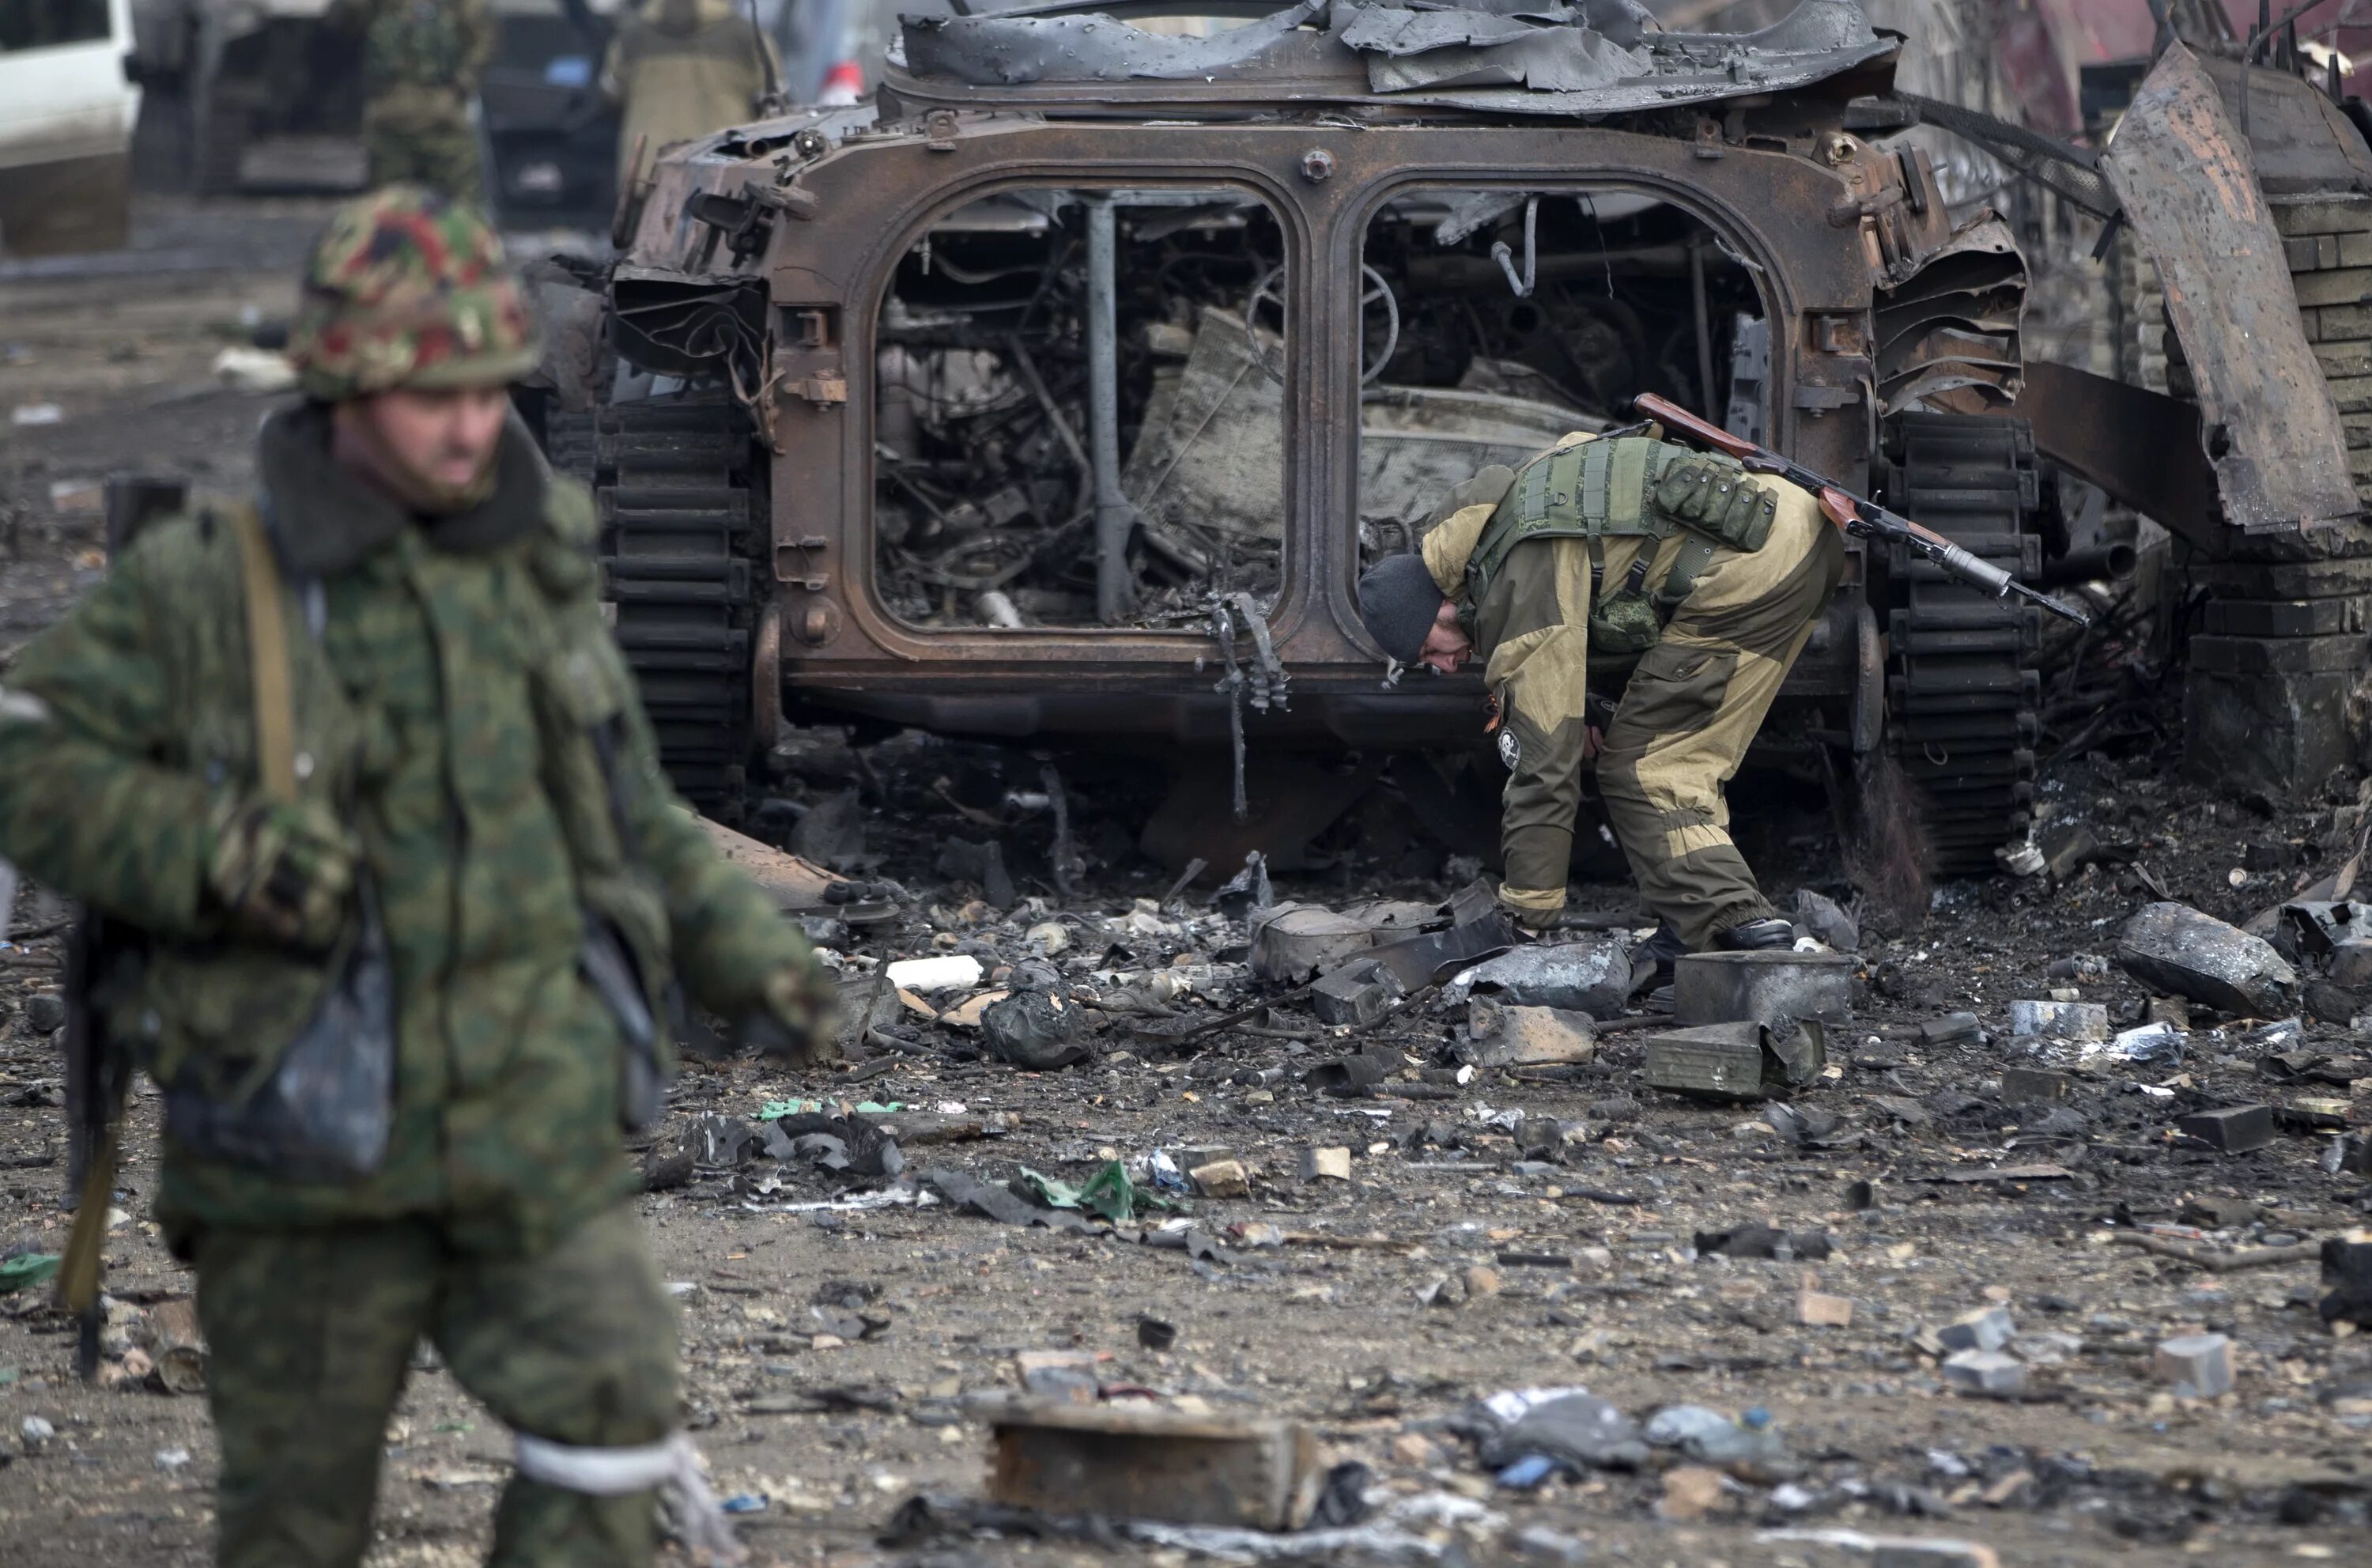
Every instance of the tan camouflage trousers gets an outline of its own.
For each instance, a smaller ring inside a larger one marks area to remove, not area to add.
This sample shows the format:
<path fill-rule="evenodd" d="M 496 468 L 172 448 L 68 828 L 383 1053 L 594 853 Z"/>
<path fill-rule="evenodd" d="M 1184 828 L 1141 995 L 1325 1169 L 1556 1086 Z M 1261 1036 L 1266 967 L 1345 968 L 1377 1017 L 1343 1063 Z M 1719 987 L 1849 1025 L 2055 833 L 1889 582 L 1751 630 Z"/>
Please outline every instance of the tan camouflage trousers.
<path fill-rule="evenodd" d="M 1669 621 L 1660 641 L 1642 656 L 1621 698 L 1597 761 L 1597 782 L 1610 830 L 1626 855 L 1645 904 L 1695 951 L 1710 947 L 1715 934 L 1773 912 L 1729 833 L 1726 789 L 1843 574 L 1843 548 L 1834 528 L 1816 515 L 1808 528 L 1781 528 L 1760 552 L 1724 555 Z"/>
<path fill-rule="evenodd" d="M 424 185 L 459 202 L 483 207 L 485 199 L 480 141 L 464 100 L 456 94 L 430 94 L 409 88 L 390 90 L 371 100 L 364 111 L 362 132 L 368 162 L 368 178 L 374 188 L 401 181 Z"/>
<path fill-rule="evenodd" d="M 456 1253 L 431 1220 L 411 1220 L 305 1232 L 206 1229 L 196 1237 L 197 1306 L 210 1348 L 210 1394 L 221 1447 L 217 1560 L 222 1568 L 350 1568 L 365 1555 L 385 1430 L 421 1338 L 432 1342 L 457 1379 L 506 1426 L 570 1446 L 626 1447 L 662 1440 L 679 1422 L 675 1313 L 647 1254 L 635 1214 L 622 1204 L 578 1225 L 545 1255 L 530 1260 Z M 654 1555 L 654 1493 L 600 1499 L 514 1478 L 501 1495 L 490 1562 L 503 1568 L 642 1568 Z"/>

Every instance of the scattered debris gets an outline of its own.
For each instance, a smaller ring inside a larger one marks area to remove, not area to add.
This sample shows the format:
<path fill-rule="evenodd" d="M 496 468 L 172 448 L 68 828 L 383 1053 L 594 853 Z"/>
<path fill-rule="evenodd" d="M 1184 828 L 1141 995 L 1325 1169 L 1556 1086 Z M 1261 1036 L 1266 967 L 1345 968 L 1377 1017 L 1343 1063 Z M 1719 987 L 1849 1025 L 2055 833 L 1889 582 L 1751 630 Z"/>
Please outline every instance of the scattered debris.
<path fill-rule="evenodd" d="M 2149 904 L 2125 923 L 2115 953 L 2120 967 L 2143 983 L 2226 1012 L 2262 1017 L 2285 1016 L 2298 1005 L 2299 975 L 2269 943 L 2186 905 L 2164 900 Z"/>
<path fill-rule="evenodd" d="M 1654 1035 L 1645 1043 L 1645 1082 L 1650 1087 L 1721 1098 L 1762 1098 L 1815 1082 L 1826 1063 L 1825 1036 L 1820 1021 L 1782 1019 L 1772 1023 L 1742 1022 L 1710 1024 Z"/>
<path fill-rule="evenodd" d="M 1307 1524 L 1317 1506 L 1322 1481 L 1314 1437 L 1307 1428 L 1286 1422 L 1219 1420 L 1148 1408 L 1063 1405 L 1052 1407 L 1008 1407 L 985 1412 L 993 1442 L 989 1495 L 996 1503 L 1064 1516 L 1086 1515 L 1269 1530 L 1296 1530 Z"/>
<path fill-rule="evenodd" d="M 2179 1132 L 2217 1151 L 2229 1154 L 2245 1154 L 2273 1144 L 2275 1134 L 2272 1108 L 2260 1103 L 2203 1111 L 2180 1117 L 2174 1124 Z"/>
<path fill-rule="evenodd" d="M 1631 968 L 1626 944 L 1608 937 L 1587 941 L 1527 945 L 1457 973 L 1444 989 L 1444 997 L 1455 1005 L 1471 997 L 1487 998 L 1512 1007 L 1556 1009 L 1606 1020 L 1622 1013 L 1629 992 Z"/>
<path fill-rule="evenodd" d="M 1302 1151 L 1300 1170 L 1303 1180 L 1331 1179 L 1348 1181 L 1351 1177 L 1351 1151 L 1345 1146 L 1312 1146 Z"/>
<path fill-rule="evenodd" d="M 2017 999 L 2008 1005 L 2012 1036 L 2082 1041 L 2100 1041 L 2110 1039 L 2109 1015 L 2105 1005 L 2093 1003 Z"/>
<path fill-rule="evenodd" d="M 1945 1357 L 1940 1369 L 1947 1382 L 1961 1391 L 1994 1397 L 2015 1397 L 2027 1388 L 2027 1365 L 2013 1355 L 1997 1351 L 1964 1350 Z"/>
<path fill-rule="evenodd" d="M 1855 959 L 1841 953 L 1779 950 L 1716 951 L 1685 955 L 1676 962 L 1673 998 L 1675 1022 L 1682 1027 L 1748 1022 L 1770 1026 L 1780 1021 L 1816 1020 L 1832 1026 L 1850 1023 Z"/>
<path fill-rule="evenodd" d="M 2234 1382 L 2230 1342 L 2222 1334 L 2205 1333 L 2168 1339 L 2157 1345 L 2152 1366 L 2157 1378 L 2171 1385 L 2179 1398 L 2214 1398 L 2231 1390 Z"/>

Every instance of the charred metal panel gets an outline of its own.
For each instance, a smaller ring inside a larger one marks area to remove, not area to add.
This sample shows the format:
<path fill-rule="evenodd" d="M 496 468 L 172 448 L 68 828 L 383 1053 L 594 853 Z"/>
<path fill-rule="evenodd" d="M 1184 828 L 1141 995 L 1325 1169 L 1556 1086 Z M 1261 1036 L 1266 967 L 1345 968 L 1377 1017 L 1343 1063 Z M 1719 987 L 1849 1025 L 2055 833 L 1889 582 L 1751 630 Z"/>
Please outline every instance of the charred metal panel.
<path fill-rule="evenodd" d="M 2228 539 L 2218 511 L 2216 475 L 2201 445 L 2199 412 L 2193 405 L 2167 395 L 2052 362 L 2037 362 L 2026 367 L 2024 384 L 2012 412 L 2031 422 L 2037 446 L 2045 455 L 2159 524 L 2191 545 L 2221 555 Z"/>
<path fill-rule="evenodd" d="M 2028 283 L 2025 265 L 2006 223 L 1987 209 L 1945 245 L 1882 290 L 1877 301 L 1877 363 L 1881 408 L 1887 414 L 1923 405 L 1942 408 L 1941 394 L 1966 393 L 1953 406 L 1969 412 L 1997 412 L 2017 397 L 2023 363 L 2020 326 Z"/>
<path fill-rule="evenodd" d="M 2228 116 L 2245 139 L 2260 189 L 2269 196 L 2372 191 L 2372 152 L 2356 128 L 2324 92 L 2295 74 L 2211 56 L 2197 56 L 2197 64 L 2216 84 Z"/>
<path fill-rule="evenodd" d="M 1276 102 L 1400 105 L 1530 115 L 1592 116 L 1641 112 L 1800 90 L 1894 55 L 1897 41 L 1878 35 L 1855 0 L 1805 0 L 1785 19 L 1754 34 L 1657 32 L 1641 6 L 1621 0 L 1499 14 L 1495 9 L 1337 5 L 1310 0 L 1208 39 L 1160 36 L 1128 27 L 1088 0 L 1016 12 L 908 18 L 886 75 L 891 98 L 906 105 L 1116 102 L 1111 87 L 1126 82 L 1131 104 L 1203 105 L 1236 117 L 1265 112 Z"/>
<path fill-rule="evenodd" d="M 2240 138 L 2211 75 L 2178 43 L 2162 55 L 2119 126 L 2105 165 L 2140 241 L 2158 269 L 2170 317 L 2198 383 L 2205 452 L 2215 472 L 2226 516 L 2244 532 L 2289 531 L 2327 526 L 2355 516 L 2360 507 L 2348 473 L 2344 436 L 2318 363 L 2305 338 L 2282 246 Z"/>

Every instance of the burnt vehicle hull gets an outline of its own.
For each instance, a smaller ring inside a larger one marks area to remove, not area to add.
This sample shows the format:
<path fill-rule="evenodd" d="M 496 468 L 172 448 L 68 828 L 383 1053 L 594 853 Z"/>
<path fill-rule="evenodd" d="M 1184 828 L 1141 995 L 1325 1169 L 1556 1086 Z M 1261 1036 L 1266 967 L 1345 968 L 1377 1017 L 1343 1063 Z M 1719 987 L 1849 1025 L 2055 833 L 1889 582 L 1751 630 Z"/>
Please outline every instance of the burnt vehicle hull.
<path fill-rule="evenodd" d="M 610 526 L 604 551 L 622 641 L 642 675 L 677 774 L 696 800 L 729 801 L 747 757 L 784 724 L 861 720 L 1013 739 L 1380 749 L 1479 746 L 1484 691 L 1474 675 L 1382 683 L 1383 657 L 1357 623 L 1353 584 L 1376 539 L 1361 506 L 1363 410 L 1374 408 L 1373 226 L 1427 190 L 1595 211 L 1611 194 L 1685 216 L 1710 239 L 1680 263 L 1697 267 L 1697 355 L 1673 351 L 1681 393 L 1747 400 L 1745 369 L 1712 370 L 1702 258 L 1744 283 L 1763 331 L 1749 412 L 1758 438 L 1849 484 L 1891 492 L 1979 553 L 2029 574 L 2041 565 L 2031 442 L 2013 421 L 1889 421 L 1937 385 L 1981 408 L 2016 396 L 2022 265 L 1997 221 L 1953 226 L 1923 158 L 1874 147 L 1841 131 L 1847 99 L 1884 83 L 1861 43 L 1824 90 L 1642 115 L 1624 123 L 1459 111 L 1442 101 L 1370 103 L 1345 116 L 1323 101 L 1366 96 L 1365 81 L 1297 87 L 1282 110 L 1201 82 L 993 88 L 893 75 L 882 117 L 804 115 L 742 127 L 665 158 L 626 213 L 633 241 L 610 279 L 610 342 L 628 365 L 693 384 L 692 399 L 605 409 L 592 460 Z M 884 587 L 883 419 L 883 320 L 933 236 L 983 202 L 1056 188 L 1085 204 L 1191 203 L 1221 187 L 1269 215 L 1279 251 L 1270 300 L 1291 326 L 1270 351 L 1285 409 L 1274 577 L 1251 602 L 1163 623 L 925 624 Z M 2033 617 L 1855 549 L 1843 584 L 1785 687 L 1764 751 L 1883 745 L 1890 701 L 1900 741 L 1914 738 L 1940 815 L 1946 867 L 1975 869 L 2021 821 L 2031 770 Z M 1424 300 L 1401 275 L 1395 320 Z M 1601 225 L 1599 255 L 1610 299 L 1619 292 Z"/>

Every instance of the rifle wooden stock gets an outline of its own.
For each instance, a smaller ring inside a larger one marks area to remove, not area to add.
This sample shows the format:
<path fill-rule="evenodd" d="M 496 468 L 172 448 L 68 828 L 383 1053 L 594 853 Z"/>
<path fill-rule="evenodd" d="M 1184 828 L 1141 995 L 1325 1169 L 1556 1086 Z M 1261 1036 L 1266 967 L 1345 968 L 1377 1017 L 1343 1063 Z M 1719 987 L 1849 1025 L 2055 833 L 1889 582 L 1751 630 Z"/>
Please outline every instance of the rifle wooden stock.
<path fill-rule="evenodd" d="M 1694 441 L 1740 459 L 1762 452 L 1754 443 L 1695 415 L 1655 393 L 1641 393 L 1634 401 L 1634 407 L 1640 414 L 1663 424 L 1668 429 L 1681 432 Z"/>

